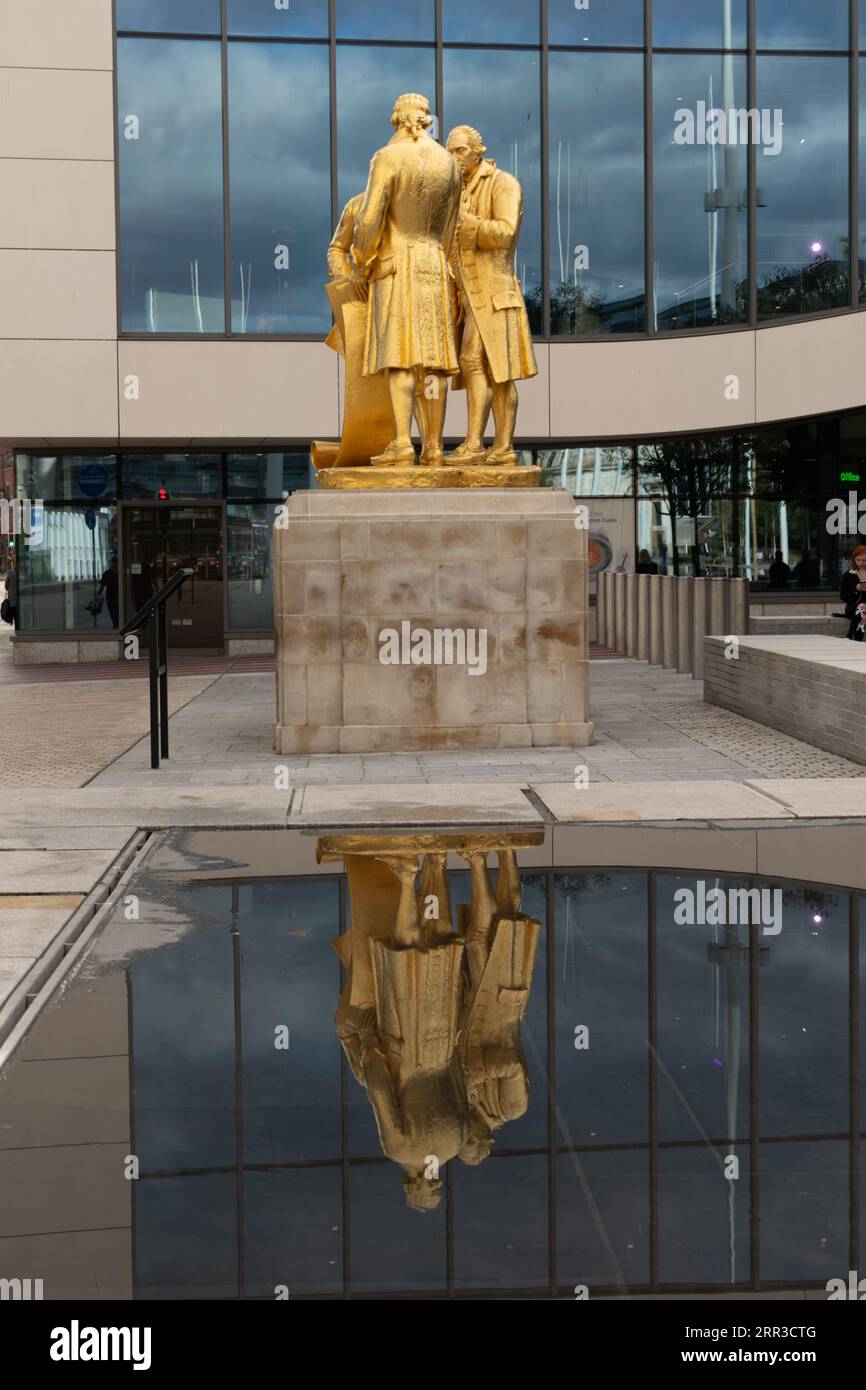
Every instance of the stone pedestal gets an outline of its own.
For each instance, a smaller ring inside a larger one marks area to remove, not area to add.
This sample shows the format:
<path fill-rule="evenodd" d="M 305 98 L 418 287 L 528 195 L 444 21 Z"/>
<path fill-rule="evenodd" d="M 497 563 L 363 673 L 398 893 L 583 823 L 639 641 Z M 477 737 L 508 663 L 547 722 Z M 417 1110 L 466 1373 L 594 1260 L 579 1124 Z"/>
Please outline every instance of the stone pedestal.
<path fill-rule="evenodd" d="M 576 528 L 574 503 L 566 492 L 549 489 L 434 490 L 294 493 L 273 536 L 277 647 L 277 712 L 274 747 L 280 754 L 588 745 L 591 741 L 588 682 L 587 532 Z"/>

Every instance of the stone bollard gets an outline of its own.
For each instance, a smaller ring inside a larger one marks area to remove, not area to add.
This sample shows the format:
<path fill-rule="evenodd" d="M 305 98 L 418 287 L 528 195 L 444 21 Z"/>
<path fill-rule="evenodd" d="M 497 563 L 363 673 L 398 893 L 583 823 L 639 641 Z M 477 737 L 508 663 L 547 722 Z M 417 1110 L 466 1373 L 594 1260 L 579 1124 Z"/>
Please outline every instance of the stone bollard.
<path fill-rule="evenodd" d="M 636 655 L 637 645 L 636 598 L 637 576 L 633 574 L 626 574 L 625 579 L 625 654 L 633 659 Z"/>
<path fill-rule="evenodd" d="M 605 646 L 606 628 L 606 613 L 607 595 L 606 572 L 599 572 L 596 578 L 596 631 L 595 640 L 600 646 Z"/>
<path fill-rule="evenodd" d="M 730 633 L 734 635 L 748 635 L 749 631 L 750 599 L 749 581 L 745 579 L 730 580 L 731 593 L 730 598 Z"/>
<path fill-rule="evenodd" d="M 661 606 L 662 594 L 660 589 L 665 580 L 656 574 L 649 577 L 649 664 L 657 666 L 661 665 L 662 653 L 662 636 L 661 625 L 662 621 Z"/>
<path fill-rule="evenodd" d="M 716 636 L 724 636 L 730 633 L 728 611 L 728 581 L 724 579 L 712 579 L 708 581 L 709 601 L 709 610 L 707 635 Z"/>
<path fill-rule="evenodd" d="M 662 581 L 662 664 L 665 669 L 674 670 L 676 666 L 676 609 L 677 589 L 676 580 L 671 577 L 665 576 Z"/>
<path fill-rule="evenodd" d="M 612 572 L 606 572 L 605 577 L 607 587 L 606 592 L 606 614 L 604 643 L 607 649 L 612 651 L 616 648 L 615 622 L 614 576 Z"/>
<path fill-rule="evenodd" d="M 647 574 L 635 575 L 636 583 L 636 608 L 637 628 L 636 655 L 638 660 L 648 662 L 649 658 L 649 585 L 651 576 Z"/>
<path fill-rule="evenodd" d="M 626 641 L 625 622 L 625 583 L 626 577 L 624 573 L 619 572 L 614 575 L 615 638 L 615 650 L 624 654 Z"/>
<path fill-rule="evenodd" d="M 673 581 L 677 586 L 677 629 L 676 670 L 682 674 L 691 674 L 692 668 L 693 580 L 683 577 L 679 577 Z"/>
<path fill-rule="evenodd" d="M 689 581 L 692 586 L 693 601 L 692 628 L 692 674 L 695 679 L 703 679 L 703 644 L 707 629 L 707 580 L 700 578 L 694 578 Z"/>

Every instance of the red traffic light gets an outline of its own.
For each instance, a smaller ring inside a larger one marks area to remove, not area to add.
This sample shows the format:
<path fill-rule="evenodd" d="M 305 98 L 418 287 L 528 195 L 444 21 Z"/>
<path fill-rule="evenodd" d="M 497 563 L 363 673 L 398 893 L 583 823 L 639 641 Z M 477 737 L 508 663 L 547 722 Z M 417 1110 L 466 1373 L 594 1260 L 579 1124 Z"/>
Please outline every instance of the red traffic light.
<path fill-rule="evenodd" d="M 168 490 L 164 485 L 158 489 L 157 496 L 159 501 L 164 502 L 170 499 Z"/>

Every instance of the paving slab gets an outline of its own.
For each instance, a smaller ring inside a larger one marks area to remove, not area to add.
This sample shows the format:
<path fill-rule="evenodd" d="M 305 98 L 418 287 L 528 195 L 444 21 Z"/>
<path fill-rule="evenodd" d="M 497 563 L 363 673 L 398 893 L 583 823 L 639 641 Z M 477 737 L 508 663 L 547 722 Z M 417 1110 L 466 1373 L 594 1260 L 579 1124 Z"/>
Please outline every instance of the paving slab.
<path fill-rule="evenodd" d="M 64 901 L 64 906 L 53 906 L 45 908 L 8 905 L 9 898 L 0 899 L 0 958 L 19 957 L 32 957 L 41 953 L 48 945 L 82 901 L 84 896 L 70 895 Z"/>
<path fill-rule="evenodd" d="M 41 830 L 21 831 L 11 836 L 4 830 L 0 831 L 0 851 L 13 850 L 71 850 L 80 849 L 93 850 L 112 849 L 119 850 L 135 832 L 136 826 L 130 825 L 90 827 L 86 826 L 46 827 Z"/>
<path fill-rule="evenodd" d="M 806 778 L 786 779 L 750 779 L 747 785 L 766 797 L 771 797 L 791 814 L 800 818 L 814 818 L 866 816 L 866 784 L 862 781 L 846 778 Z"/>
<path fill-rule="evenodd" d="M 294 825 L 336 826 L 431 825 L 439 826 L 476 824 L 489 825 L 539 824 L 542 819 L 518 785 L 473 783 L 470 791 L 464 783 L 446 783 L 437 785 L 397 786 L 385 784 L 344 787 L 309 787 L 305 790 L 300 812 L 292 815 L 290 823 Z"/>
<path fill-rule="evenodd" d="M 108 850 L 45 851 L 41 850 L 17 851 L 0 851 L 0 891 L 4 894 L 43 894 L 89 892 L 116 856 L 116 851 Z"/>
<path fill-rule="evenodd" d="M 540 784 L 531 788 L 559 822 L 651 822 L 785 819 L 794 817 L 794 812 L 748 785 L 734 782 L 691 780 L 677 783 L 649 782 L 590 784 L 587 788 L 578 790 L 571 784 Z"/>
<path fill-rule="evenodd" d="M 288 791 L 274 791 L 272 787 L 212 787 L 120 788 L 92 785 L 79 789 L 61 789 L 51 792 L 40 789 L 18 791 L 6 820 L 8 833 L 15 835 L 48 824 L 54 826 L 83 825 L 97 827 L 134 824 L 138 829 L 158 829 L 179 826 L 254 828 L 258 826 L 278 827 L 286 824 L 291 795 Z"/>

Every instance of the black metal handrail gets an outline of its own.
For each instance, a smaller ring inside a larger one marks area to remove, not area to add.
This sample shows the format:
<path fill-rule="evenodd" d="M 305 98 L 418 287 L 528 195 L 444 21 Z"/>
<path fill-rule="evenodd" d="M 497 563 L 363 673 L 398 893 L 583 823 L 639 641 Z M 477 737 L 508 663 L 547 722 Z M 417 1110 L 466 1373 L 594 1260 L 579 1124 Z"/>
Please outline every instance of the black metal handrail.
<path fill-rule="evenodd" d="M 167 759 L 169 754 L 167 663 L 167 630 L 166 607 L 167 601 L 195 571 L 191 569 L 181 569 L 139 609 L 133 617 L 120 631 L 121 638 L 142 631 L 146 626 L 149 632 L 150 741 L 152 769 L 159 769 L 160 757 Z"/>

